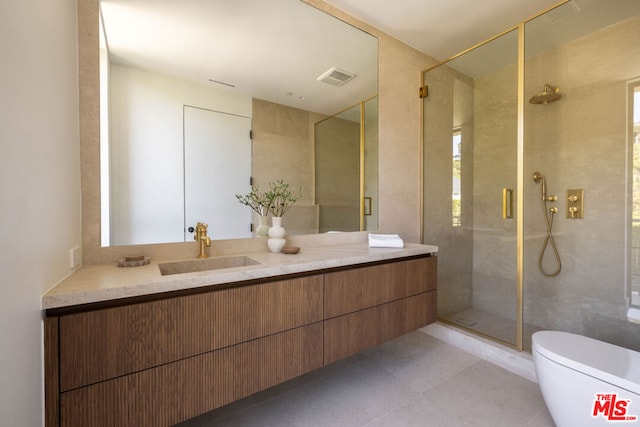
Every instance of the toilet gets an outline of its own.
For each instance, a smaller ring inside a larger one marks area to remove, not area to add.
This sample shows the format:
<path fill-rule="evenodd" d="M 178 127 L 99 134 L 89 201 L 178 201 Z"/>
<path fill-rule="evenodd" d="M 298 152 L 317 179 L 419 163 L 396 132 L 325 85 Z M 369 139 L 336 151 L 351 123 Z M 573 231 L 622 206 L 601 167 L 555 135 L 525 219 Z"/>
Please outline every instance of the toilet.
<path fill-rule="evenodd" d="M 532 334 L 532 354 L 540 389 L 548 409 L 557 427 L 611 426 L 640 425 L 640 353 L 621 347 L 586 337 L 570 333 L 557 331 L 542 331 Z"/>

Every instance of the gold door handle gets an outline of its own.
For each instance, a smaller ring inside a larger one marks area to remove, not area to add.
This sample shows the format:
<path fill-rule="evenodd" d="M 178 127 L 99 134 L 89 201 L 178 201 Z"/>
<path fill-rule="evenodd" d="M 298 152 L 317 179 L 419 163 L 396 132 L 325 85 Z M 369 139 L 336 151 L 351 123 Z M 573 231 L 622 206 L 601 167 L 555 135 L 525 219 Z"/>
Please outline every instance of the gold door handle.
<path fill-rule="evenodd" d="M 513 189 L 505 188 L 502 189 L 502 215 L 503 219 L 509 219 L 513 218 Z"/>

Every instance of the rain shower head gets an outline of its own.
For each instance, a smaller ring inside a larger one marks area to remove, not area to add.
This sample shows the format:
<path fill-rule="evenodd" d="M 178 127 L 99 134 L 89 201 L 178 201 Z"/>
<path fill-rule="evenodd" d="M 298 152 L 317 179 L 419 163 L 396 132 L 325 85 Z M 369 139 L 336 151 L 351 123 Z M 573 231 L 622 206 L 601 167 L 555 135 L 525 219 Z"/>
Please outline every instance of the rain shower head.
<path fill-rule="evenodd" d="M 528 101 L 533 104 L 547 104 L 559 100 L 562 96 L 558 93 L 560 88 L 555 87 L 555 88 L 550 85 L 545 83 L 543 92 L 536 94 Z"/>

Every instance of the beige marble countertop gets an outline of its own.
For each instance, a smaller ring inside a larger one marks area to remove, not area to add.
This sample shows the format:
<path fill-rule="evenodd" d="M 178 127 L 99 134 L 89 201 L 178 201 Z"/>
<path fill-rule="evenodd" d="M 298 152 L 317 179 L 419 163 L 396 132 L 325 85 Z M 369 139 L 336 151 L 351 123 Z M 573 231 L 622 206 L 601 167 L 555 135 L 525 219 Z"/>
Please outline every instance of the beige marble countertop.
<path fill-rule="evenodd" d="M 42 309 L 59 308 L 153 294 L 243 281 L 366 263 L 434 253 L 438 251 L 438 246 L 414 244 L 405 244 L 405 248 L 369 248 L 366 242 L 358 242 L 309 247 L 302 247 L 300 253 L 293 255 L 263 251 L 240 253 L 261 263 L 256 265 L 161 276 L 158 264 L 177 260 L 152 260 L 148 265 L 136 267 L 117 267 L 117 262 L 83 266 L 43 295 L 41 303 Z"/>

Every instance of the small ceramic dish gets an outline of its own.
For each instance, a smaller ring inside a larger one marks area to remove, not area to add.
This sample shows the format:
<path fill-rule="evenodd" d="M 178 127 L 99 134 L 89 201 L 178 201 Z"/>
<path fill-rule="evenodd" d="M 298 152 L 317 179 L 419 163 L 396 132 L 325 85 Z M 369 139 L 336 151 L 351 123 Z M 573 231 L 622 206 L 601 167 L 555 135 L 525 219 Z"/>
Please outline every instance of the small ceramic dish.
<path fill-rule="evenodd" d="M 281 251 L 285 254 L 295 254 L 299 253 L 300 249 L 300 247 L 294 246 L 290 246 L 288 247 L 283 247 Z"/>
<path fill-rule="evenodd" d="M 150 257 L 136 254 L 137 255 L 130 255 L 119 258 L 117 262 L 118 267 L 134 267 L 146 265 L 150 263 Z"/>

